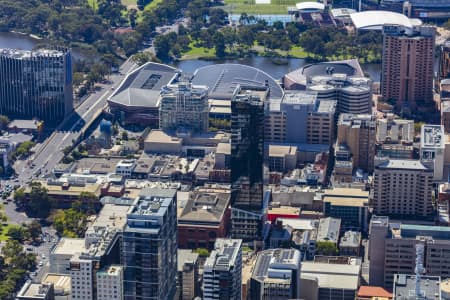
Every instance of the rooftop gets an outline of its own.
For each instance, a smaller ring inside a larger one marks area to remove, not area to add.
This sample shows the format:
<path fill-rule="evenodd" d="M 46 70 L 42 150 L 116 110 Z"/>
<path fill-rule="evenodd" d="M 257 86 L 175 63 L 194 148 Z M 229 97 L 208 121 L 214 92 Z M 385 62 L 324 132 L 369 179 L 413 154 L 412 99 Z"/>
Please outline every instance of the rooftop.
<path fill-rule="evenodd" d="M 238 86 L 245 87 L 252 87 L 263 88 L 269 86 L 271 98 L 282 98 L 283 92 L 281 86 L 277 83 L 275 79 L 263 71 L 253 67 L 239 64 L 217 64 L 199 68 L 195 71 L 191 82 L 196 85 L 205 85 L 209 87 L 209 97 L 216 99 L 231 99 L 235 91 Z"/>
<path fill-rule="evenodd" d="M 339 245 L 339 247 L 360 247 L 361 243 L 361 234 L 360 232 L 352 231 L 346 231 L 342 237 L 341 238 Z"/>
<path fill-rule="evenodd" d="M 348 197 L 353 198 L 367 198 L 369 197 L 369 193 L 370 192 L 359 189 L 353 188 L 335 188 L 331 189 L 327 189 L 323 192 L 325 196 L 337 197 L 341 197 L 348 198 Z"/>
<path fill-rule="evenodd" d="M 54 249 L 53 248 L 52 254 L 61 255 L 72 255 L 75 253 L 80 253 L 85 251 L 86 250 L 85 246 L 85 242 L 84 238 L 68 238 L 62 237 L 59 241 Z"/>
<path fill-rule="evenodd" d="M 168 134 L 161 130 L 155 129 L 149 133 L 145 139 L 145 142 L 162 143 L 178 144 L 182 144 L 183 141 L 182 138 L 172 136 Z"/>
<path fill-rule="evenodd" d="M 54 285 L 55 293 L 67 294 L 70 292 L 71 286 L 71 279 L 69 275 L 66 275 L 49 273 L 42 279 L 42 283 L 50 283 Z"/>
<path fill-rule="evenodd" d="M 269 282 L 289 283 L 294 279 L 291 277 L 295 275 L 294 271 L 298 272 L 300 268 L 301 259 L 299 250 L 294 249 L 270 249 L 259 252 L 255 266 L 252 273 L 252 277 L 258 281 Z"/>
<path fill-rule="evenodd" d="M 108 99 L 109 102 L 125 106 L 148 107 L 158 107 L 158 104 L 161 88 L 166 85 L 171 83 L 178 75 L 178 70 L 170 66 L 152 62 L 148 62 L 127 75 L 120 85 Z"/>
<path fill-rule="evenodd" d="M 353 23 L 357 29 L 361 30 L 382 30 L 383 25 L 399 25 L 411 29 L 415 26 L 422 24 L 415 19 L 411 19 L 404 15 L 399 13 L 388 11 L 374 10 L 370 11 L 357 12 L 350 15 Z"/>
<path fill-rule="evenodd" d="M 306 279 L 315 278 L 318 282 L 319 288 L 340 289 L 352 290 L 357 291 L 359 284 L 359 276 L 361 269 L 361 265 L 347 264 L 341 264 L 323 263 L 304 261 L 301 268 L 301 275 L 302 279 Z"/>
<path fill-rule="evenodd" d="M 415 291 L 416 289 L 416 275 L 396 274 L 394 277 L 394 288 L 393 294 L 396 300 L 402 300 L 416 299 L 427 300 L 431 300 L 440 299 L 441 292 L 440 289 L 440 277 L 436 276 L 422 276 L 419 283 L 421 292 L 418 296 Z M 436 293 L 439 297 L 436 299 Z"/>
<path fill-rule="evenodd" d="M 97 276 L 120 276 L 123 271 L 123 267 L 120 265 L 109 265 L 111 266 L 106 266 L 106 267 L 102 269 L 97 272 Z"/>
<path fill-rule="evenodd" d="M 442 125 L 432 125 L 426 124 L 421 127 L 421 143 L 420 145 L 421 149 L 425 148 L 429 149 L 432 148 L 441 149 L 445 148 L 444 130 L 444 126 Z"/>
<path fill-rule="evenodd" d="M 15 119 L 8 124 L 8 128 L 10 129 L 15 128 L 22 129 L 37 130 L 42 123 L 41 121 L 33 120 L 25 120 Z"/>
<path fill-rule="evenodd" d="M 2 56 L 17 59 L 26 59 L 38 57 L 59 57 L 64 56 L 65 52 L 61 50 L 49 49 L 44 49 L 26 50 L 14 49 L 4 48 L 0 48 L 0 56 Z"/>
<path fill-rule="evenodd" d="M 328 241 L 332 242 L 336 244 L 338 243 L 341 220 L 340 219 L 328 217 L 329 218 L 324 218 L 320 219 L 319 224 L 318 230 L 317 241 Z"/>
<path fill-rule="evenodd" d="M 218 143 L 216 150 L 216 153 L 224 154 L 226 155 L 230 155 L 231 153 L 231 144 L 229 143 Z"/>
<path fill-rule="evenodd" d="M 31 299 L 43 299 L 43 300 L 47 299 L 47 294 L 48 294 L 51 287 L 52 286 L 48 284 L 32 283 L 31 281 L 27 281 L 17 295 L 17 297 L 28 297 Z"/>
<path fill-rule="evenodd" d="M 356 198 L 349 196 L 351 197 L 338 197 L 324 196 L 323 198 L 323 202 L 325 202 L 329 203 L 334 206 L 338 206 L 359 207 L 363 207 L 368 206 L 368 201 L 369 203 L 368 197 L 366 198 Z"/>
<path fill-rule="evenodd" d="M 405 159 L 389 159 L 377 166 L 378 168 L 383 169 L 396 169 L 415 170 L 428 170 L 428 168 L 422 164 L 423 163 L 419 160 Z"/>
<path fill-rule="evenodd" d="M 219 226 L 230 203 L 231 193 L 217 192 L 204 190 L 206 191 L 191 191 L 189 199 L 186 203 L 184 208 L 179 217 L 178 222 L 179 226 L 184 224 L 189 225 L 198 225 L 203 226 L 207 225 L 214 226 Z"/>
<path fill-rule="evenodd" d="M 232 239 L 218 238 L 215 242 L 214 250 L 210 254 L 210 256 L 206 259 L 204 267 L 205 271 L 218 270 L 228 270 L 235 265 L 237 257 L 241 252 L 242 240 L 236 239 Z"/>
<path fill-rule="evenodd" d="M 187 249 L 178 249 L 177 252 L 178 256 L 177 254 L 178 273 L 179 272 L 183 271 L 183 268 L 186 263 L 197 263 L 199 255 L 199 254 Z"/>
<path fill-rule="evenodd" d="M 357 296 L 360 297 L 364 297 L 368 298 L 373 297 L 377 297 L 392 298 L 393 294 L 382 287 L 374 286 L 361 286 L 358 291 Z"/>
<path fill-rule="evenodd" d="M 269 157 L 283 157 L 286 155 L 295 155 L 297 151 L 297 147 L 293 146 L 285 145 L 287 146 L 279 145 L 269 145 Z"/>

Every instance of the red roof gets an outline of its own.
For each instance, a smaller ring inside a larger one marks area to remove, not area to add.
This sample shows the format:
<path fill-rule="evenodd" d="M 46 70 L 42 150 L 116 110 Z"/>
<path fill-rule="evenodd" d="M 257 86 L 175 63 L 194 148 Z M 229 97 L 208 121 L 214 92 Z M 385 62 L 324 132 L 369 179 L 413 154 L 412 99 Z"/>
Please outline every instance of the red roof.
<path fill-rule="evenodd" d="M 358 297 L 379 297 L 392 298 L 393 296 L 394 295 L 382 287 L 372 286 L 361 286 L 359 289 L 358 293 Z"/>

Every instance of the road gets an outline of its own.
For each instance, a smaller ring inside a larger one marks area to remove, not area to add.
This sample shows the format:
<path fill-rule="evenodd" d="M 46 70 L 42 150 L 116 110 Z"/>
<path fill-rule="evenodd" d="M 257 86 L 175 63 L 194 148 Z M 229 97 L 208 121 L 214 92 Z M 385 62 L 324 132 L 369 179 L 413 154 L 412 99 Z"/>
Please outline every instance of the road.
<path fill-rule="evenodd" d="M 24 185 L 32 179 L 38 176 L 43 176 L 51 172 L 64 156 L 63 149 L 70 145 L 80 137 L 80 131 L 86 123 L 92 122 L 98 111 L 102 110 L 106 103 L 108 97 L 124 78 L 125 74 L 132 70 L 136 65 L 128 59 L 120 68 L 120 73 L 111 75 L 109 84 L 101 84 L 101 90 L 97 91 L 92 94 L 81 104 L 77 108 L 57 129 L 52 135 L 43 142 L 30 161 L 20 161 L 15 166 L 15 170 L 18 175 L 18 183 Z"/>

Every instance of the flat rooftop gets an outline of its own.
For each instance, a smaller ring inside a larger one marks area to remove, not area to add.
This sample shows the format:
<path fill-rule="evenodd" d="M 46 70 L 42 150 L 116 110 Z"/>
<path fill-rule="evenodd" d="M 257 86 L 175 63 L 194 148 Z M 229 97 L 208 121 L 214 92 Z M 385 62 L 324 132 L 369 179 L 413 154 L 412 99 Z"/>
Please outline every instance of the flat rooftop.
<path fill-rule="evenodd" d="M 183 270 L 183 266 L 187 263 L 197 263 L 199 255 L 198 253 L 193 252 L 193 250 L 183 249 L 178 249 L 177 252 L 177 266 L 178 272 L 184 271 Z"/>
<path fill-rule="evenodd" d="M 337 244 L 338 243 L 341 221 L 340 219 L 328 217 L 329 218 L 323 218 L 319 220 L 319 224 L 317 237 L 317 241 L 328 241 L 333 242 Z"/>
<path fill-rule="evenodd" d="M 219 270 L 227 270 L 231 267 L 235 265 L 237 257 L 241 251 L 242 244 L 242 240 L 238 239 L 234 239 L 218 238 L 215 242 L 214 250 L 211 252 L 210 256 L 206 259 L 204 267 L 205 271 L 214 269 Z"/>
<path fill-rule="evenodd" d="M 57 291 L 60 291 L 64 293 L 68 293 L 71 289 L 71 280 L 70 275 L 66 275 L 49 273 L 42 279 L 42 283 L 51 283 L 53 284 L 55 289 L 55 293 L 57 293 Z"/>
<path fill-rule="evenodd" d="M 325 202 L 329 203 L 334 206 L 338 206 L 357 207 L 361 207 L 368 206 L 368 198 L 364 199 L 365 198 L 342 197 L 336 197 L 327 196 L 323 197 L 323 202 Z"/>
<path fill-rule="evenodd" d="M 359 282 L 359 277 L 361 269 L 361 265 L 345 264 L 319 263 L 318 262 L 304 261 L 301 267 L 301 278 L 304 279 L 316 278 L 318 282 L 319 288 L 339 289 L 354 290 L 354 291 L 358 290 Z"/>
<path fill-rule="evenodd" d="M 39 283 L 32 283 L 29 281 L 28 283 L 27 281 L 19 292 L 17 296 L 18 297 L 22 298 L 23 297 L 28 297 L 31 299 L 43 299 L 43 300 L 47 299 L 47 295 L 50 287 L 48 285 L 44 285 Z"/>
<path fill-rule="evenodd" d="M 405 159 L 390 159 L 385 162 L 378 165 L 378 168 L 383 169 L 396 169 L 415 170 L 428 170 L 428 168 L 422 164 L 423 163 L 419 160 Z"/>
<path fill-rule="evenodd" d="M 288 284 L 292 280 L 293 272 L 299 270 L 301 261 L 300 252 L 295 249 L 271 249 L 259 252 L 255 266 L 252 273 L 252 278 L 262 282 L 275 282 Z"/>
<path fill-rule="evenodd" d="M 297 151 L 297 147 L 293 146 L 285 145 L 286 146 L 280 145 L 269 145 L 269 157 L 283 157 L 286 155 L 295 155 Z"/>
<path fill-rule="evenodd" d="M 438 148 L 442 149 L 445 148 L 444 127 L 443 125 L 430 125 L 426 124 L 428 125 L 423 125 L 421 129 L 421 143 L 420 145 L 421 149 L 425 148 L 429 149 L 430 148 Z"/>
<path fill-rule="evenodd" d="M 417 299 L 426 300 L 430 300 L 441 299 L 440 295 L 441 295 L 440 285 L 441 279 L 437 276 L 421 276 L 420 285 L 420 296 L 416 294 L 415 290 L 416 288 L 416 275 L 396 274 L 394 277 L 394 281 L 393 294 L 395 299 L 402 300 Z M 437 294 L 439 297 L 435 298 Z"/>
<path fill-rule="evenodd" d="M 65 52 L 59 50 L 47 49 L 24 50 L 16 49 L 4 48 L 0 48 L 0 56 L 16 59 L 27 59 L 35 57 L 59 57 L 64 56 Z"/>
<path fill-rule="evenodd" d="M 86 250 L 85 245 L 85 239 L 83 238 L 63 238 L 65 237 L 61 238 L 52 252 L 52 254 L 61 255 L 72 255 L 76 253 L 81 253 L 85 251 Z"/>
<path fill-rule="evenodd" d="M 337 197 L 352 198 L 368 198 L 369 196 L 369 191 L 365 191 L 360 189 L 352 188 L 335 188 L 331 189 L 326 189 L 324 193 L 325 196 Z"/>
<path fill-rule="evenodd" d="M 190 193 L 189 199 L 186 203 L 185 206 L 178 219 L 179 226 L 185 224 L 189 226 L 195 225 L 204 226 L 219 226 L 230 203 L 231 199 L 231 192 L 225 193 L 221 192 L 217 193 L 211 192 L 194 191 Z"/>

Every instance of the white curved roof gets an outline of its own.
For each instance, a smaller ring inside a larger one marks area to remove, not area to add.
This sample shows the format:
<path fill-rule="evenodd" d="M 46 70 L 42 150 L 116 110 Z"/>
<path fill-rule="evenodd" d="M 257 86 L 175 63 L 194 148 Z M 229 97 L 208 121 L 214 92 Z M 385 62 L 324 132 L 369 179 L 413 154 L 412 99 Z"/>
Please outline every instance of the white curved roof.
<path fill-rule="evenodd" d="M 314 2 L 310 1 L 312 2 L 304 2 L 298 3 L 296 4 L 296 8 L 299 10 L 323 10 L 325 9 L 325 5 L 322 3 Z"/>
<path fill-rule="evenodd" d="M 399 25 L 408 28 L 412 29 L 413 26 L 417 26 L 417 20 L 413 20 L 413 21 L 406 16 L 402 14 L 388 11 L 381 11 L 375 10 L 373 11 L 366 11 L 354 13 L 350 15 L 353 23 L 357 29 L 374 30 L 382 30 L 383 25 Z"/>

